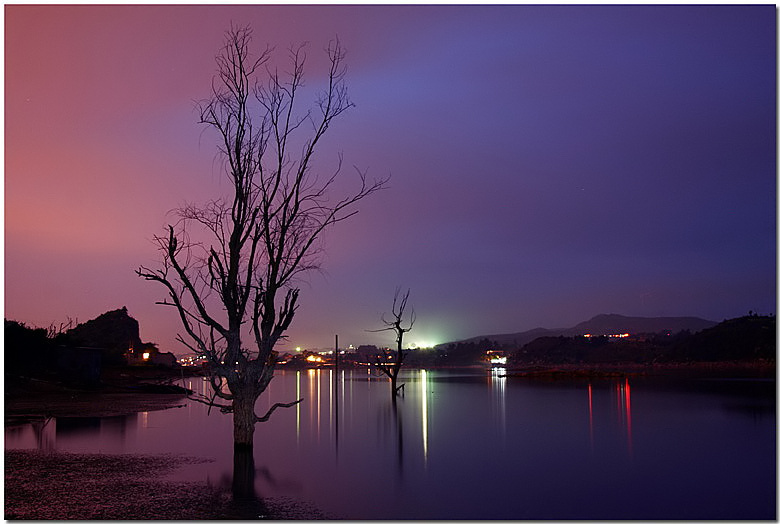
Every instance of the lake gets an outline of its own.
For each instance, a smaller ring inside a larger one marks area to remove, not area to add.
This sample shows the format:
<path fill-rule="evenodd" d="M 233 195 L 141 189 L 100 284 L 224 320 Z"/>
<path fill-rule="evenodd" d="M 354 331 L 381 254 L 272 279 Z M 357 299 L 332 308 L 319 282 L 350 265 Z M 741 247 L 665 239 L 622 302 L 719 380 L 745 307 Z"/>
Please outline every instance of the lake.
<path fill-rule="evenodd" d="M 269 422 L 258 424 L 255 439 L 256 492 L 264 497 L 289 497 L 310 503 L 331 516 L 352 520 L 445 519 L 578 519 L 599 520 L 776 519 L 776 419 L 775 380 L 762 379 L 670 379 L 648 377 L 543 381 L 504 376 L 504 370 L 403 370 L 400 378 L 405 384 L 403 397 L 393 407 L 387 379 L 373 376 L 366 370 L 310 370 L 278 372 L 256 410 L 259 415 L 275 402 L 287 402 L 304 396 L 304 403 L 274 412 Z M 210 462 L 185 466 L 174 473 L 174 478 L 230 486 L 232 467 L 232 418 L 189 400 L 184 407 L 120 417 L 55 419 L 44 425 L 5 428 L 5 449 L 30 448 L 93 453 L 171 453 L 208 458 Z M 205 391 L 206 383 L 196 377 L 183 382 L 190 389 Z"/>

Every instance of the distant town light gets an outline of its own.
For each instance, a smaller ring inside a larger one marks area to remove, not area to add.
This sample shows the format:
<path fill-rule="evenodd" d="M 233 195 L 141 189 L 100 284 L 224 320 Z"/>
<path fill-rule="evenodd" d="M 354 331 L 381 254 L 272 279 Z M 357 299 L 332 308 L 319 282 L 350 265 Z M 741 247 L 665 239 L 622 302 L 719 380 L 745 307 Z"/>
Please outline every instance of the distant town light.
<path fill-rule="evenodd" d="M 150 353 L 148 352 L 144 352 L 142 355 L 143 360 L 148 360 L 150 357 Z"/>
<path fill-rule="evenodd" d="M 178 359 L 179 364 L 186 367 L 191 366 L 195 366 L 201 364 L 201 362 L 206 360 L 206 357 L 203 355 L 188 355 L 190 356 L 185 356 Z"/>
<path fill-rule="evenodd" d="M 630 333 L 621 333 L 617 334 L 610 334 L 606 335 L 607 337 L 612 338 L 625 338 L 630 337 Z M 583 337 L 588 338 L 595 336 L 589 333 L 588 334 L 584 334 Z"/>
<path fill-rule="evenodd" d="M 487 350 L 486 355 L 489 363 L 493 365 L 505 365 L 507 362 L 507 358 L 503 350 Z"/>

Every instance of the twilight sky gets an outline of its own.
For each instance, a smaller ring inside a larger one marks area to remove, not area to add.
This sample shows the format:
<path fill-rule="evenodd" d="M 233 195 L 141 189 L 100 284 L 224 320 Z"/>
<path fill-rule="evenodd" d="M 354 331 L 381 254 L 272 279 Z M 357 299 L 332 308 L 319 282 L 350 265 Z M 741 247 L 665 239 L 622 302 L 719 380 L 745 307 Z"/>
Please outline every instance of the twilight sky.
<path fill-rule="evenodd" d="M 651 316 L 694 315 L 717 321 L 754 312 L 776 312 L 776 7 L 770 4 L 755 6 L 184 6 L 5 5 L 5 317 L 44 327 L 72 318 L 82 322 L 123 305 L 141 324 L 141 339 L 159 343 L 163 351 L 186 352 L 173 340 L 180 328 L 174 310 L 153 303 L 164 296 L 163 287 L 135 276 L 134 269 L 159 259 L 151 240 L 172 218 L 165 213 L 186 201 L 201 202 L 227 190 L 215 157 L 214 134 L 198 124 L 194 101 L 207 97 L 218 51 L 231 21 L 253 26 L 257 48 L 274 45 L 280 61 L 289 45 L 309 41 L 309 86 L 316 87 L 322 78 L 322 50 L 336 34 L 348 51 L 348 85 L 356 107 L 334 124 L 316 158 L 317 167 L 330 171 L 342 150 L 346 167 L 357 165 L 377 177 L 392 175 L 389 189 L 362 202 L 359 214 L 327 233 L 323 272 L 309 274 L 302 284 L 300 308 L 285 347 L 330 347 L 336 333 L 342 344 L 392 344 L 392 335 L 365 332 L 381 327 L 380 316 L 390 308 L 395 286 L 409 287 L 418 321 L 407 340 L 421 345 L 540 327 L 568 327 L 599 313 Z M 342 187 L 355 183 L 354 171 L 346 169 Z"/>

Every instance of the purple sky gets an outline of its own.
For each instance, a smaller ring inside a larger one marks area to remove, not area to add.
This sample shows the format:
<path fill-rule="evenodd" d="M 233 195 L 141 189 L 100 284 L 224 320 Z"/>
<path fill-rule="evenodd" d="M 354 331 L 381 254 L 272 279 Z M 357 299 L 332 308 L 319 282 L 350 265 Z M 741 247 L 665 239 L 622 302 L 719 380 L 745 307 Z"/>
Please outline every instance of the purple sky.
<path fill-rule="evenodd" d="M 5 317 L 44 327 L 71 317 L 82 322 L 124 305 L 141 324 L 141 339 L 159 343 L 163 351 L 185 352 L 173 340 L 180 329 L 175 311 L 153 303 L 165 295 L 161 286 L 139 279 L 133 271 L 158 259 L 151 237 L 163 231 L 169 210 L 186 201 L 203 201 L 227 189 L 215 160 L 214 136 L 198 124 L 193 101 L 207 97 L 217 52 L 231 21 L 252 24 L 258 49 L 268 43 L 283 52 L 290 44 L 310 41 L 309 86 L 321 81 L 321 50 L 336 34 L 348 51 L 348 85 L 356 107 L 334 125 L 316 159 L 318 168 L 330 170 L 341 150 L 347 166 L 357 165 L 377 177 L 392 175 L 389 189 L 363 202 L 358 215 L 328 232 L 323 273 L 311 273 L 302 284 L 301 305 L 286 347 L 328 347 L 337 333 L 342 344 L 392 344 L 392 335 L 365 332 L 379 327 L 397 286 L 409 287 L 418 322 L 407 340 L 421 344 L 541 327 L 567 327 L 600 313 L 652 316 L 694 315 L 717 321 L 754 312 L 776 312 L 776 6 L 250 6 L 5 6 Z M 353 170 L 344 170 L 344 185 L 354 183 Z"/>

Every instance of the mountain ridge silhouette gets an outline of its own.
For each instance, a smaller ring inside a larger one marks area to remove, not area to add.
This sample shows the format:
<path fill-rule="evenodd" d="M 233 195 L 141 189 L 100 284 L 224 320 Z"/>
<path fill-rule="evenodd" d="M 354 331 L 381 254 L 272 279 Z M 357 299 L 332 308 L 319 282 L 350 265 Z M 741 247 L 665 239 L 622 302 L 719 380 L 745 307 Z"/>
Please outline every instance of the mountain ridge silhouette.
<path fill-rule="evenodd" d="M 620 333 L 656 333 L 668 331 L 674 333 L 687 330 L 693 333 L 715 326 L 717 322 L 712 321 L 693 316 L 678 316 L 649 317 L 627 316 L 613 313 L 596 315 L 590 319 L 567 328 L 545 328 L 539 327 L 519 332 L 476 336 L 464 339 L 447 342 L 436 346 L 438 348 L 445 348 L 450 344 L 476 342 L 486 339 L 502 344 L 515 344 L 519 347 L 540 337 L 572 336 L 588 334 L 597 335 L 604 335 Z"/>

